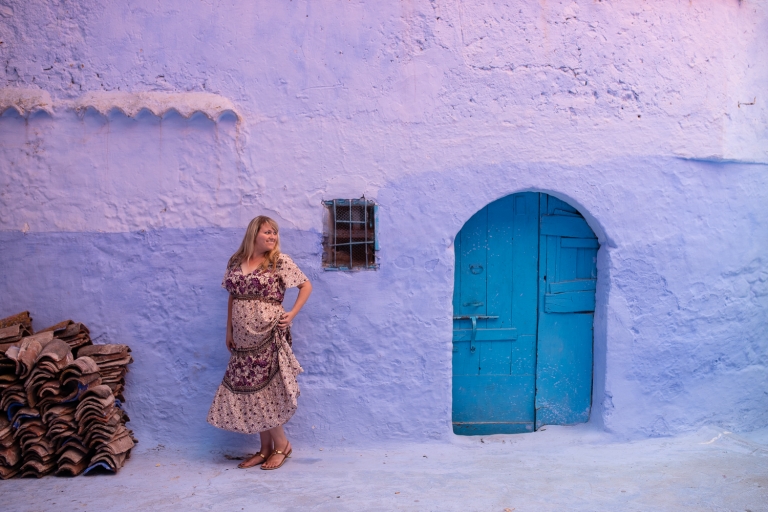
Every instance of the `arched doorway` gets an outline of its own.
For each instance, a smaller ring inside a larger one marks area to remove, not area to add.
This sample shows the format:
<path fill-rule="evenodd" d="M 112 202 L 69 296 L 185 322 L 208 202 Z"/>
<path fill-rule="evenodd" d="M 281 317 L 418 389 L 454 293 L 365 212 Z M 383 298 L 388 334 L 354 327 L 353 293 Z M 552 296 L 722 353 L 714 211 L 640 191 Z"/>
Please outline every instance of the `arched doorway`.
<path fill-rule="evenodd" d="M 574 424 L 588 421 L 590 415 L 592 387 L 593 330 L 595 299 L 597 237 L 575 208 L 548 194 L 528 192 L 507 196 L 488 205 L 467 221 L 455 239 L 455 264 L 453 354 L 453 429 L 456 434 L 470 435 L 529 432 L 548 424 Z"/>

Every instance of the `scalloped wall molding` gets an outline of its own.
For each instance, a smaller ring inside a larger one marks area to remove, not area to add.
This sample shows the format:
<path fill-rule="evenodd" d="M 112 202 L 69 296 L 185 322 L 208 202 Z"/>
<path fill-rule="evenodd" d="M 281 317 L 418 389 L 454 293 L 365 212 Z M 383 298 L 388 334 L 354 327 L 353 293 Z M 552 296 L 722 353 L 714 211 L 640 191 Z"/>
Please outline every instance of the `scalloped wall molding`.
<path fill-rule="evenodd" d="M 63 100 L 53 101 L 48 92 L 39 89 L 3 88 L 0 92 L 0 114 L 10 109 L 16 110 L 18 114 L 25 117 L 37 111 L 44 111 L 52 115 L 56 109 L 72 109 L 81 113 L 90 107 L 106 117 L 112 110 L 116 109 L 133 118 L 142 110 L 147 110 L 160 118 L 172 110 L 187 118 L 198 112 L 217 122 L 226 113 L 234 115 L 239 123 L 244 118 L 229 99 L 216 94 L 195 92 L 170 93 L 158 92 L 109 92 L 101 91 L 89 92 L 74 100 Z"/>
<path fill-rule="evenodd" d="M 43 110 L 51 115 L 53 112 L 53 104 L 50 95 L 47 91 L 36 89 L 8 88 L 0 88 L 0 114 L 10 109 L 16 110 L 18 114 L 25 117 L 34 112 Z"/>
<path fill-rule="evenodd" d="M 189 117 L 198 111 L 216 122 L 224 113 L 232 113 L 239 121 L 243 118 L 230 100 L 217 94 L 194 92 L 172 93 L 150 92 L 131 93 L 123 92 L 106 92 L 98 91 L 87 93 L 74 101 L 72 105 L 76 110 L 80 111 L 91 107 L 106 116 L 112 109 L 118 109 L 128 116 L 133 117 L 143 109 L 147 109 L 155 115 L 161 117 L 170 111 L 175 110 L 184 117 Z"/>

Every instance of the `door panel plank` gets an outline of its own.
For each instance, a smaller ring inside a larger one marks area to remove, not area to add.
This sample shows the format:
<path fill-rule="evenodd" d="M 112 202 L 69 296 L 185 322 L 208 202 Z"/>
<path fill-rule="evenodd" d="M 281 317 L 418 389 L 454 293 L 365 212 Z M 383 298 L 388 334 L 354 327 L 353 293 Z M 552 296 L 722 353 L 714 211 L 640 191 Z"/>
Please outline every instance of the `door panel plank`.
<path fill-rule="evenodd" d="M 482 342 L 479 348 L 479 375 L 494 375 L 506 377 L 510 375 L 511 359 L 513 342 L 508 340 L 505 341 L 499 340 L 492 342 Z"/>
<path fill-rule="evenodd" d="M 575 248 L 563 248 L 558 242 L 560 241 L 554 241 L 557 245 L 557 252 L 555 257 L 558 262 L 556 274 L 556 282 L 569 281 L 577 279 L 578 275 L 578 255 L 579 249 Z"/>
<path fill-rule="evenodd" d="M 563 293 L 549 294 L 545 294 L 545 313 L 572 313 L 593 312 L 595 308 L 595 291 L 572 291 Z"/>
<path fill-rule="evenodd" d="M 535 376 L 536 346 L 536 334 L 532 335 L 522 335 L 518 337 L 512 345 L 510 374 L 520 376 L 527 375 L 533 377 Z M 533 401 L 533 397 L 534 389 L 531 389 L 530 401 Z"/>
<path fill-rule="evenodd" d="M 512 307 L 512 316 L 514 320 L 514 327 L 518 329 L 521 334 L 535 336 L 537 327 L 538 264 L 539 230 L 538 226 L 539 212 L 539 194 L 535 193 L 516 194 L 517 199 L 515 206 L 515 243 L 513 247 L 515 264 L 510 268 L 513 280 Z M 535 365 L 535 361 L 531 361 L 531 365 Z"/>
<path fill-rule="evenodd" d="M 541 235 L 547 235 L 580 238 L 593 238 L 595 237 L 593 232 L 585 220 L 581 217 L 548 215 L 541 216 Z"/>
<path fill-rule="evenodd" d="M 578 248 L 591 248 L 595 249 L 599 248 L 599 243 L 597 239 L 591 238 L 574 238 L 562 237 L 560 243 L 561 247 Z"/>
<path fill-rule="evenodd" d="M 454 315 L 487 315 L 486 303 L 487 251 L 487 206 L 468 220 L 460 232 L 461 238 L 460 268 L 461 282 L 459 309 Z"/>
<path fill-rule="evenodd" d="M 514 341 L 517 337 L 517 329 L 478 329 L 476 333 L 475 341 Z M 453 341 L 458 342 L 471 341 L 472 329 L 454 329 L 453 334 Z"/>
<path fill-rule="evenodd" d="M 573 424 L 588 421 L 591 406 L 592 376 L 592 314 L 577 314 L 575 315 L 545 315 L 541 326 L 537 349 L 538 353 L 536 407 L 536 428 L 549 424 Z"/>
<path fill-rule="evenodd" d="M 473 435 L 516 434 L 533 432 L 534 428 L 534 422 L 529 422 L 454 422 L 453 426 L 455 434 L 462 435 Z"/>
<path fill-rule="evenodd" d="M 468 340 L 465 342 L 453 342 L 452 365 L 452 372 L 454 376 L 461 375 L 468 376 L 477 375 L 479 370 L 479 354 L 476 349 L 474 353 L 470 351 L 470 344 Z M 454 403 L 454 411 L 457 405 L 463 408 L 463 405 Z"/>
<path fill-rule="evenodd" d="M 459 411 L 454 409 L 453 422 L 534 422 L 534 405 L 530 397 L 535 384 L 533 375 L 518 376 L 502 375 L 483 375 L 479 376 L 453 376 L 453 392 L 454 400 L 458 400 L 466 405 Z"/>
<path fill-rule="evenodd" d="M 597 256 L 597 249 L 588 249 L 579 249 L 579 267 L 577 277 L 581 279 L 595 279 L 597 274 L 596 262 Z"/>
<path fill-rule="evenodd" d="M 596 289 L 596 279 L 577 279 L 577 280 L 558 282 L 549 283 L 549 289 L 550 293 L 560 293 L 574 291 L 592 291 Z"/>
<path fill-rule="evenodd" d="M 544 194 L 542 195 L 546 195 L 547 203 L 547 208 L 546 213 L 551 214 L 557 214 L 559 209 L 560 210 L 567 212 L 570 214 L 574 214 L 581 217 L 577 209 L 572 206 L 566 202 L 559 199 L 550 195 Z"/>
<path fill-rule="evenodd" d="M 513 273 L 509 270 L 516 265 L 513 250 L 515 241 L 514 222 L 514 196 L 509 196 L 498 200 L 488 205 L 488 232 L 487 245 L 488 249 L 487 258 L 488 266 L 486 279 L 487 285 L 488 315 L 499 316 L 497 320 L 488 320 L 485 326 L 489 328 L 512 328 L 512 305 Z"/>
<path fill-rule="evenodd" d="M 482 227 L 482 212 L 470 219 L 459 234 L 462 243 L 456 245 L 457 264 L 461 289 L 454 297 L 454 315 L 488 314 L 499 319 L 477 320 L 474 354 L 470 350 L 471 324 L 469 320 L 454 321 L 453 368 L 453 414 L 454 432 L 466 435 L 533 431 L 534 420 L 536 304 L 537 294 L 536 270 L 538 246 L 538 193 L 525 193 L 503 198 L 486 206 L 485 233 Z M 466 303 L 477 300 L 478 275 L 485 284 L 486 309 L 468 307 Z M 480 263 L 480 247 L 485 248 L 485 264 Z M 517 342 L 521 327 L 525 329 L 522 345 Z M 483 265 L 482 273 L 477 265 Z"/>
<path fill-rule="evenodd" d="M 536 378 L 536 429 L 548 424 L 572 424 L 587 421 L 591 410 L 593 323 L 594 299 L 594 279 L 596 275 L 595 258 L 598 245 L 595 235 L 581 217 L 564 218 L 546 215 L 559 200 L 548 197 L 541 200 L 548 207 L 542 207 L 539 270 L 545 277 L 541 277 L 539 293 L 539 308 Z"/>

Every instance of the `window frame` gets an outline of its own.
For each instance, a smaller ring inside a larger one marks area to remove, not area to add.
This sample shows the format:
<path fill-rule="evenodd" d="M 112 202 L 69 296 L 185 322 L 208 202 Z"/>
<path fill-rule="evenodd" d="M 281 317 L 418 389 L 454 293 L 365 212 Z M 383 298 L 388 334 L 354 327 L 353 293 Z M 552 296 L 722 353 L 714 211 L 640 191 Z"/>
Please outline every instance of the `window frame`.
<path fill-rule="evenodd" d="M 325 271 L 340 271 L 351 272 L 361 270 L 378 270 L 379 266 L 378 258 L 379 244 L 378 223 L 378 205 L 373 199 L 368 199 L 364 196 L 358 199 L 344 199 L 340 198 L 322 201 L 324 208 L 323 257 L 322 266 Z M 349 261 L 347 265 L 337 262 L 340 247 L 349 247 Z M 353 247 L 362 245 L 365 249 L 365 263 L 355 261 Z M 353 240 L 354 225 L 361 225 L 365 227 L 362 240 Z M 339 240 L 339 224 L 348 224 L 347 232 L 350 234 L 347 240 Z M 363 220 L 353 220 L 353 207 L 362 207 L 363 215 Z M 348 219 L 339 219 L 338 211 L 342 208 L 349 208 Z M 372 261 L 369 261 L 369 250 L 371 254 Z"/>

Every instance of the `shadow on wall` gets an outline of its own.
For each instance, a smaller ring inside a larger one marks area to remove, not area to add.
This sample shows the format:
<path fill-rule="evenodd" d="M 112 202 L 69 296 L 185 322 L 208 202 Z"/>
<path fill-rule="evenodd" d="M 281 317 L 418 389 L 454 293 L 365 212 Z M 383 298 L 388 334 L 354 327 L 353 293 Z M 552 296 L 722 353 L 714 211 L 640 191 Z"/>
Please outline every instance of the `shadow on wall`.
<path fill-rule="evenodd" d="M 283 229 L 286 249 L 316 284 L 314 294 L 296 324 L 296 352 L 305 369 L 300 409 L 288 427 L 297 442 L 369 444 L 375 441 L 451 439 L 451 324 L 454 275 L 453 237 L 474 213 L 500 197 L 523 191 L 546 191 L 579 208 L 600 240 L 595 327 L 593 422 L 629 436 L 675 433 L 711 422 L 756 427 L 763 419 L 766 398 L 752 391 L 766 383 L 761 358 L 765 351 L 764 237 L 765 169 L 734 166 L 713 168 L 675 159 L 627 159 L 577 169 L 550 163 L 511 164 L 412 174 L 384 186 L 378 191 L 381 269 L 364 273 L 322 272 L 318 231 Z M 28 308 L 44 326 L 69 317 L 82 321 L 105 341 L 131 344 L 135 358 L 127 394 L 133 426 L 142 441 L 216 448 L 240 441 L 205 424 L 205 413 L 228 358 L 221 345 L 227 294 L 219 287 L 225 263 L 240 241 L 245 223 L 236 214 L 251 179 L 241 175 L 235 185 L 219 179 L 227 151 L 234 149 L 235 132 L 221 138 L 221 160 L 214 156 L 215 127 L 208 119 L 104 117 L 90 113 L 51 124 L 49 118 L 1 117 L 2 188 L 17 204 L 3 203 L 0 306 L 7 315 Z M 227 222 L 239 228 L 173 228 L 174 222 Z M 316 217 L 320 227 L 322 205 L 295 210 Z M 211 164 L 210 168 L 187 159 L 186 151 Z M 725 207 L 713 212 L 714 193 Z M 112 143 L 115 129 L 125 141 Z"/>

